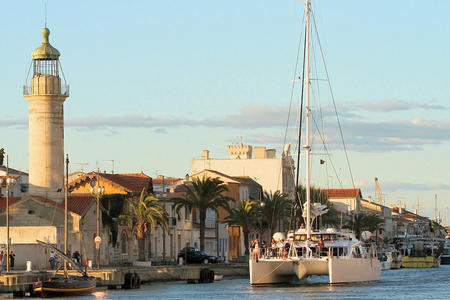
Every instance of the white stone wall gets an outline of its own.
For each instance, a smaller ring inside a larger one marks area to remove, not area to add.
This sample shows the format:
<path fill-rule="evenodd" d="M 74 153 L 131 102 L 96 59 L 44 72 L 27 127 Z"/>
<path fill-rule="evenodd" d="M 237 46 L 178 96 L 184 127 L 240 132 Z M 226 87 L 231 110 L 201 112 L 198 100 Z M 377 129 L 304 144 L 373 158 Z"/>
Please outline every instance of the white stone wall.
<path fill-rule="evenodd" d="M 211 159 L 207 160 L 201 159 L 193 159 L 191 162 L 191 173 L 194 174 L 207 169 L 215 170 L 230 176 L 249 176 L 261 185 L 265 191 L 272 192 L 279 190 L 287 194 L 292 193 L 294 188 L 294 182 L 291 169 L 289 165 L 288 159 L 278 158 L 273 159 Z"/>

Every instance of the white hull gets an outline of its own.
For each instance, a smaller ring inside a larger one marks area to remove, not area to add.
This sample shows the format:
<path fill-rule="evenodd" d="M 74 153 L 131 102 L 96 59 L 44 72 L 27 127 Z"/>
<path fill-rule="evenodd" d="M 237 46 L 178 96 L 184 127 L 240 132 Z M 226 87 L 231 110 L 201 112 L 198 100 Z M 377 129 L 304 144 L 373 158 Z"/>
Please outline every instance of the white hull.
<path fill-rule="evenodd" d="M 374 281 L 379 280 L 381 273 L 381 264 L 377 258 L 350 258 L 342 257 L 340 258 L 315 258 L 307 259 L 303 258 L 299 260 L 291 259 L 262 259 L 257 262 L 253 260 L 249 260 L 250 278 L 250 284 L 254 285 L 263 284 L 289 283 L 297 279 L 303 279 L 311 275 L 329 275 L 329 283 L 342 283 L 357 282 Z"/>
<path fill-rule="evenodd" d="M 392 263 L 393 262 L 392 259 L 389 259 L 386 261 L 381 262 L 381 266 L 382 270 L 389 270 L 391 269 Z"/>

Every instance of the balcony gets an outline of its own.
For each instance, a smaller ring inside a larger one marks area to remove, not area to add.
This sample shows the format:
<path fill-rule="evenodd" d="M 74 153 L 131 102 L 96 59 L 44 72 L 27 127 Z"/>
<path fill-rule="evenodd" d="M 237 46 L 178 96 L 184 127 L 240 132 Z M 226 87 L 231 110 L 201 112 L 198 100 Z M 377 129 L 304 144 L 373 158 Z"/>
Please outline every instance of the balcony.
<path fill-rule="evenodd" d="M 62 95 L 69 96 L 69 85 L 61 85 L 61 89 L 55 89 L 54 87 L 47 85 L 40 85 L 36 87 L 33 88 L 33 86 L 24 85 L 23 88 L 23 94 L 24 96 L 31 95 Z"/>

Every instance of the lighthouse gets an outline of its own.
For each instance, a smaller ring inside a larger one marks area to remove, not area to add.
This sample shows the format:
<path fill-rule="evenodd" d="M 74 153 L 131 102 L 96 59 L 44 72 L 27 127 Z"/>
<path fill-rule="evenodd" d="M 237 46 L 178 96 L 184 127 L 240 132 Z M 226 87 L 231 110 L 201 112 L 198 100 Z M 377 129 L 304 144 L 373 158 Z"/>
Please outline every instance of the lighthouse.
<path fill-rule="evenodd" d="M 29 106 L 29 136 L 28 141 L 29 177 L 29 194 L 41 196 L 59 203 L 63 202 L 64 196 L 64 122 L 63 105 L 65 100 L 69 95 L 69 86 L 62 83 L 59 75 L 60 67 L 59 59 L 60 55 L 59 51 L 49 44 L 50 29 L 42 28 L 42 44 L 32 52 L 32 68 L 33 72 L 31 80 L 26 82 L 23 92 Z"/>

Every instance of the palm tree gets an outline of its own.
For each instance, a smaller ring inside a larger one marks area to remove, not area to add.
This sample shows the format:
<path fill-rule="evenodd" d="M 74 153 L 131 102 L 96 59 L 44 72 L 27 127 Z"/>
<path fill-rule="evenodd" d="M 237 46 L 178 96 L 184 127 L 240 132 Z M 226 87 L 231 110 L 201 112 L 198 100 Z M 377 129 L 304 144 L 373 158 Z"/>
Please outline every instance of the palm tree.
<path fill-rule="evenodd" d="M 284 221 L 289 217 L 291 205 L 291 200 L 286 196 L 279 191 L 272 194 L 272 192 L 269 193 L 265 191 L 263 197 L 261 205 L 261 217 L 266 224 L 270 232 L 270 237 L 272 237 L 276 224 L 280 221 Z"/>
<path fill-rule="evenodd" d="M 121 215 L 121 218 L 127 220 L 132 227 L 132 229 L 136 234 L 138 241 L 138 260 L 141 261 L 145 260 L 145 237 L 156 224 L 160 224 L 166 231 L 168 227 L 168 212 L 161 204 L 159 200 L 152 195 L 145 194 L 145 189 L 143 189 L 138 200 L 131 198 L 128 199 L 128 204 L 129 212 Z"/>
<path fill-rule="evenodd" d="M 227 209 L 229 208 L 228 201 L 234 200 L 224 195 L 228 190 L 227 186 L 218 178 L 213 178 L 204 176 L 202 179 L 194 178 L 192 182 L 184 183 L 183 185 L 186 190 L 185 196 L 171 199 L 173 202 L 173 206 L 177 213 L 179 212 L 182 207 L 188 208 L 190 211 L 194 208 L 198 210 L 200 226 L 200 250 L 203 251 L 205 247 L 205 238 L 206 216 L 207 210 L 210 209 L 217 213 L 219 207 Z"/>
<path fill-rule="evenodd" d="M 339 212 L 334 208 L 332 203 L 328 201 L 328 197 L 323 191 L 323 190 L 319 188 L 311 187 L 310 192 L 311 203 L 318 203 L 325 204 L 329 209 L 327 213 L 319 217 L 320 219 L 315 221 L 320 223 L 320 225 L 327 226 L 338 226 L 340 223 L 340 219 Z M 306 202 L 306 189 L 304 186 L 300 185 L 298 189 L 300 197 L 300 201 L 302 205 Z M 297 213 L 300 217 L 302 214 L 302 210 L 298 209 Z"/>
<path fill-rule="evenodd" d="M 376 230 L 377 230 L 378 225 L 384 222 L 380 217 L 374 214 L 366 213 L 360 213 L 356 215 L 355 215 L 350 219 L 347 221 L 344 227 L 348 228 L 353 230 L 357 239 L 360 239 L 361 233 L 364 231 L 368 231 L 372 232 Z"/>
<path fill-rule="evenodd" d="M 259 215 L 259 211 L 258 202 L 250 200 L 244 200 L 236 207 L 229 210 L 229 214 L 225 220 L 229 225 L 237 225 L 241 227 L 243 232 L 244 237 L 245 253 L 247 256 L 249 253 L 249 234 L 251 230 L 257 226 L 258 219 Z"/>

